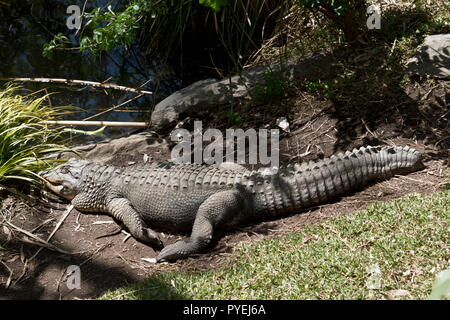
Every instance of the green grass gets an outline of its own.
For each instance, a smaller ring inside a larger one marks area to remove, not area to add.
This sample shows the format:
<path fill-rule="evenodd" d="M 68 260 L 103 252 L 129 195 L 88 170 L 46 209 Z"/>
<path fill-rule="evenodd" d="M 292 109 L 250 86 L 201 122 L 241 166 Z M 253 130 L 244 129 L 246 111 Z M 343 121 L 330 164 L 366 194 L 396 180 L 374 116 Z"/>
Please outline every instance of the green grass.
<path fill-rule="evenodd" d="M 15 181 L 37 182 L 39 179 L 35 173 L 46 168 L 53 162 L 42 158 L 50 152 L 60 150 L 65 150 L 64 146 L 59 144 L 59 136 L 61 131 L 56 128 L 51 128 L 41 123 L 44 120 L 52 120 L 57 118 L 56 114 L 67 108 L 53 108 L 45 105 L 44 102 L 48 95 L 37 97 L 30 95 L 26 97 L 17 94 L 18 87 L 9 87 L 4 90 L 0 90 L 0 184 L 8 184 Z"/>
<path fill-rule="evenodd" d="M 376 203 L 365 210 L 326 220 L 320 223 L 304 227 L 300 232 L 263 240 L 249 245 L 240 245 L 223 268 L 210 270 L 172 271 L 152 275 L 147 281 L 106 293 L 102 299 L 325 299 L 426 299 L 430 294 L 435 276 L 448 267 L 449 256 L 448 245 L 450 190 L 445 190 L 428 196 L 412 195 L 390 202 Z M 369 269 L 379 269 L 379 289 L 369 289 L 368 284 L 374 276 Z"/>

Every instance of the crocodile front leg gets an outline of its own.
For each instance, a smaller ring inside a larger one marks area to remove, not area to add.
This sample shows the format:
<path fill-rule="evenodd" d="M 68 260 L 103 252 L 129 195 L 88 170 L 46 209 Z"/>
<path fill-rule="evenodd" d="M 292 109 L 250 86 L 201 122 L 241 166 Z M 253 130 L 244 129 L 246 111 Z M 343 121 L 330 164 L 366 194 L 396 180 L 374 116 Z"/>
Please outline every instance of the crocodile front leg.
<path fill-rule="evenodd" d="M 236 190 L 227 190 L 212 195 L 201 204 L 197 212 L 190 238 L 175 243 L 167 246 L 161 251 L 157 258 L 157 262 L 164 260 L 174 260 L 186 257 L 192 254 L 199 253 L 207 247 L 211 240 L 213 235 L 214 227 L 232 220 L 239 212 L 245 209 L 245 201 L 240 192 Z"/>
<path fill-rule="evenodd" d="M 129 200 L 125 198 L 114 198 L 110 200 L 107 206 L 107 211 L 114 217 L 119 220 L 123 222 L 133 237 L 142 241 L 154 244 L 157 248 L 161 248 L 163 245 L 157 234 L 151 229 L 146 227 L 145 223 L 140 215 L 132 206 Z"/>

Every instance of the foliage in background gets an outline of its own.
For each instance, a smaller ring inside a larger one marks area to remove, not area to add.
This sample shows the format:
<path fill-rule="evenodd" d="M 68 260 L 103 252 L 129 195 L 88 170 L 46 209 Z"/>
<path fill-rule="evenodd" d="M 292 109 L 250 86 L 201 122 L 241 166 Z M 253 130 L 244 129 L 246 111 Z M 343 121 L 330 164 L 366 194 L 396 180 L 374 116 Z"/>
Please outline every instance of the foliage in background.
<path fill-rule="evenodd" d="M 151 51 L 158 52 L 168 59 L 179 55 L 179 62 L 183 66 L 183 54 L 190 50 L 199 51 L 199 44 L 205 49 L 211 51 L 209 57 L 211 65 L 230 71 L 239 71 L 248 63 L 248 59 L 276 34 L 277 46 L 283 46 L 288 36 L 282 20 L 291 14 L 290 8 L 297 5 L 310 11 L 322 14 L 331 21 L 335 28 L 343 30 L 345 38 L 350 42 L 365 34 L 366 0 L 351 1 L 337 0 L 330 1 L 322 0 L 285 0 L 281 1 L 269 0 L 238 0 L 234 1 L 224 0 L 174 0 L 170 1 L 150 0 L 130 0 L 123 11 L 115 11 L 109 6 L 105 8 L 97 8 L 83 15 L 86 22 L 79 36 L 80 49 L 82 52 L 89 51 L 97 58 L 103 51 L 108 51 L 120 45 L 129 46 L 136 38 Z M 44 45 L 44 55 L 50 59 L 54 49 L 66 47 L 70 42 L 63 34 L 58 34 L 48 43 Z M 220 52 L 224 53 L 227 60 L 224 64 Z M 217 48 L 221 46 L 222 50 L 218 53 Z M 303 10 L 301 15 L 308 15 Z"/>
<path fill-rule="evenodd" d="M 366 23 L 365 25 L 367 4 L 365 0 L 355 0 L 351 1 L 345 0 L 298 0 L 299 4 L 308 9 L 314 11 L 318 11 L 325 15 L 329 19 L 330 19 L 335 26 L 343 31 L 345 38 L 348 42 L 354 42 L 358 36 L 362 36 L 367 32 Z"/>
<path fill-rule="evenodd" d="M 241 69 L 249 55 L 260 46 L 262 40 L 269 35 L 278 16 L 280 5 L 276 0 L 241 0 L 237 1 L 217 0 L 176 0 L 170 1 L 150 0 L 130 0 L 123 11 L 113 11 L 111 7 L 95 9 L 91 12 L 84 13 L 83 17 L 86 22 L 78 36 L 80 45 L 79 49 L 83 52 L 89 51 L 96 57 L 103 51 L 108 51 L 120 45 L 128 46 L 137 38 L 140 44 L 145 44 L 149 50 L 153 50 L 161 54 L 165 57 L 173 57 L 180 53 L 180 62 L 183 63 L 183 51 L 192 44 L 195 49 L 199 49 L 196 44 L 200 43 L 210 48 L 220 46 L 227 56 L 230 69 Z M 58 34 L 49 43 L 45 44 L 43 53 L 46 57 L 51 58 L 53 50 L 66 47 L 70 41 L 62 34 Z"/>
<path fill-rule="evenodd" d="M 227 120 L 228 118 L 229 125 L 234 126 L 240 126 L 242 124 L 242 120 L 240 116 L 236 113 L 234 111 L 230 111 L 227 115 Z"/>
<path fill-rule="evenodd" d="M 228 0 L 199 0 L 199 3 L 211 8 L 212 9 L 216 12 L 219 12 L 223 6 L 225 6 L 229 4 Z"/>
<path fill-rule="evenodd" d="M 83 52 L 89 49 L 93 53 L 94 57 L 98 56 L 102 51 L 108 51 L 120 45 L 131 45 L 132 41 L 136 38 L 137 32 L 141 28 L 140 23 L 144 16 L 148 15 L 153 18 L 160 15 L 165 15 L 170 13 L 167 1 L 153 1 L 131 0 L 123 12 L 114 12 L 109 5 L 106 11 L 102 11 L 101 8 L 96 8 L 91 12 L 84 15 L 88 21 L 86 25 L 90 28 L 91 33 L 90 37 L 86 35 L 81 38 L 80 45 L 80 50 Z"/>
<path fill-rule="evenodd" d="M 280 101 L 285 97 L 288 86 L 287 80 L 281 75 L 277 74 L 273 72 L 267 72 L 263 74 L 264 83 L 256 89 L 256 93 L 258 97 L 265 103 L 272 104 Z"/>
<path fill-rule="evenodd" d="M 7 184 L 18 180 L 30 182 L 38 182 L 37 172 L 46 168 L 51 164 L 51 161 L 42 159 L 49 152 L 66 149 L 59 142 L 60 130 L 52 129 L 41 123 L 44 120 L 53 120 L 57 118 L 56 114 L 67 108 L 53 108 L 45 105 L 44 101 L 49 96 L 35 97 L 31 95 L 24 97 L 16 93 L 20 88 L 9 86 L 4 90 L 0 90 L 0 184 Z"/>
<path fill-rule="evenodd" d="M 448 4 L 433 1 L 431 6 L 422 0 L 407 4 L 399 4 L 400 11 L 392 10 L 391 5 L 383 4 L 381 30 L 368 30 L 366 25 L 367 15 L 367 7 L 374 1 L 358 0 L 353 1 L 339 0 L 285 0 L 281 1 L 269 0 L 174 0 L 170 1 L 154 0 L 123 0 L 124 8 L 120 11 L 109 6 L 84 13 L 84 25 L 78 36 L 81 51 L 93 53 L 95 57 L 106 51 L 121 45 L 128 46 L 135 40 L 149 52 L 153 52 L 178 62 L 182 67 L 187 59 L 191 60 L 200 57 L 194 64 L 215 68 L 221 76 L 223 71 L 239 71 L 252 61 L 256 61 L 265 47 L 282 48 L 291 39 L 297 40 L 300 54 L 311 46 L 318 50 L 327 48 L 330 41 L 343 40 L 357 46 L 366 45 L 371 35 L 381 35 L 391 42 L 406 32 L 417 32 L 422 35 L 426 30 L 399 28 L 398 20 L 420 20 L 429 19 L 427 15 L 419 15 L 419 11 L 426 12 L 430 7 L 443 6 L 450 9 Z M 50 58 L 53 50 L 66 47 L 71 43 L 67 37 L 60 33 L 44 46 L 44 55 Z M 435 20 L 433 25 L 430 21 L 420 24 L 430 32 L 436 32 L 445 22 Z"/>

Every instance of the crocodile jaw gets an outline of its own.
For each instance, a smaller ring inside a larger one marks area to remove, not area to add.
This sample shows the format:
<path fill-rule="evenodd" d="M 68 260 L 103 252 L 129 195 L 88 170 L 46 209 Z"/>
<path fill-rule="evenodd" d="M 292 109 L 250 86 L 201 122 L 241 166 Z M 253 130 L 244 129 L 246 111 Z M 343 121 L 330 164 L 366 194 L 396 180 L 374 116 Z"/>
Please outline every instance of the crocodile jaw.
<path fill-rule="evenodd" d="M 83 160 L 79 160 L 71 159 L 67 163 L 59 165 L 52 169 L 48 171 L 43 171 L 39 173 L 39 176 L 44 179 L 44 183 L 46 187 L 58 195 L 68 200 L 72 200 L 77 194 L 81 183 L 80 179 L 82 170 L 88 162 Z"/>

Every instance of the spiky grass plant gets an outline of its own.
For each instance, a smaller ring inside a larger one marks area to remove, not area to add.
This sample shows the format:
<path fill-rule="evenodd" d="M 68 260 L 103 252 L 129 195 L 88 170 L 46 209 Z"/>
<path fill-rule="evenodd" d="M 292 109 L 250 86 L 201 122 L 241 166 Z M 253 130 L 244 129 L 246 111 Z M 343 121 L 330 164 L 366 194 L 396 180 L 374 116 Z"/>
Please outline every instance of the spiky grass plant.
<path fill-rule="evenodd" d="M 60 129 L 55 128 L 50 128 L 41 122 L 45 120 L 52 120 L 58 117 L 57 114 L 67 108 L 57 108 L 46 106 L 43 101 L 49 96 L 36 97 L 32 94 L 25 96 L 18 95 L 18 87 L 8 86 L 5 90 L 0 90 L 0 184 L 9 184 L 13 182 L 24 181 L 34 183 L 38 182 L 39 179 L 36 173 L 40 170 L 47 168 L 52 164 L 52 161 L 44 158 L 49 152 L 66 149 L 63 145 L 59 144 Z"/>

